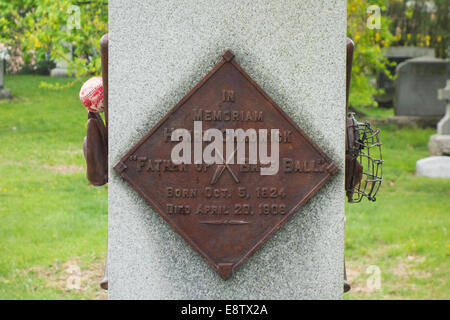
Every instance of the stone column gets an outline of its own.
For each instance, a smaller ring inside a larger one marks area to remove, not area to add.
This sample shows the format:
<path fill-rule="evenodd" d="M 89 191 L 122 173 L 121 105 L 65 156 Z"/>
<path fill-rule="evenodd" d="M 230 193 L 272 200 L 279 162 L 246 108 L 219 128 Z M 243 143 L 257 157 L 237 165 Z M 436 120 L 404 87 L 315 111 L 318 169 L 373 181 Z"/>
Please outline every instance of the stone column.
<path fill-rule="evenodd" d="M 299 1 L 239 0 L 180 1 L 176 0 L 146 1 L 142 0 L 110 0 L 109 6 L 109 296 L 113 299 L 342 299 L 343 293 L 344 213 L 345 95 L 346 31 L 346 0 L 310 0 Z M 237 62 L 262 88 L 325 152 L 341 170 L 302 207 L 228 280 L 223 280 L 112 168 L 126 152 L 210 71 L 228 48 L 235 53 Z"/>

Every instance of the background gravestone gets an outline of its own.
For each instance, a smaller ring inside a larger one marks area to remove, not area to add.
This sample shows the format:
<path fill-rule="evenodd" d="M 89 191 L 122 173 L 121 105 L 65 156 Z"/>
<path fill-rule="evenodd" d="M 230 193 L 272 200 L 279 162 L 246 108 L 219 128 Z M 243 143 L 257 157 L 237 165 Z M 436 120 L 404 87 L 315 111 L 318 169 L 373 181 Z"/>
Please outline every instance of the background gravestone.
<path fill-rule="evenodd" d="M 425 176 L 433 178 L 450 178 L 450 157 L 446 156 L 434 156 L 426 158 L 416 161 L 416 174 L 419 176 Z"/>
<path fill-rule="evenodd" d="M 442 101 L 446 104 L 446 111 L 445 115 L 440 121 L 437 126 L 437 130 L 438 134 L 445 135 L 450 135 L 450 78 L 447 82 L 447 83 L 446 87 L 438 90 L 438 99 Z"/>
<path fill-rule="evenodd" d="M 56 61 L 56 65 L 55 68 L 50 71 L 50 76 L 53 77 L 68 77 L 68 73 L 67 69 L 68 67 L 68 63 L 64 60 L 61 59 Z"/>
<path fill-rule="evenodd" d="M 437 90 L 445 86 L 447 80 L 450 76 L 450 62 L 447 60 L 428 57 L 422 57 L 409 60 L 398 65 L 397 70 L 396 88 L 394 104 L 395 108 L 395 116 L 442 117 L 445 112 L 445 102 L 437 99 Z"/>
<path fill-rule="evenodd" d="M 110 0 L 109 6 L 109 298 L 117 299 L 341 299 L 343 294 L 344 192 L 345 117 L 346 1 L 307 0 L 278 2 L 265 0 L 195 1 L 141 1 Z M 235 53 L 237 62 L 262 88 L 325 152 L 341 170 L 250 258 L 229 280 L 225 281 L 111 168 L 152 127 L 218 63 L 223 52 L 229 48 Z"/>
<path fill-rule="evenodd" d="M 385 50 L 384 55 L 392 65 L 388 65 L 388 70 L 392 75 L 396 75 L 396 66 L 403 62 L 413 58 L 422 57 L 435 57 L 435 52 L 434 48 L 412 47 L 390 47 Z M 392 103 L 394 98 L 395 92 L 395 85 L 394 81 L 387 76 L 385 72 L 378 72 L 376 80 L 378 90 L 379 89 L 384 89 L 384 94 L 377 96 L 376 99 L 380 106 L 385 107 L 392 107 Z"/>

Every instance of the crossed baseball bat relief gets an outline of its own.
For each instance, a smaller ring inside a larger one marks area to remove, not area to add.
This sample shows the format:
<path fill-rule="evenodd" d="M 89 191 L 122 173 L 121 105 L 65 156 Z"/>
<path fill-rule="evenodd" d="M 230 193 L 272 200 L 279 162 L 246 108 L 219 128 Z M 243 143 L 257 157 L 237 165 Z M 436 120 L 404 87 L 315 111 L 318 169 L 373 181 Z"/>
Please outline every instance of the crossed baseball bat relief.
<path fill-rule="evenodd" d="M 236 152 L 236 148 L 227 160 L 228 161 L 225 161 L 223 155 L 217 149 L 216 151 L 224 163 L 225 164 L 218 164 L 210 182 L 211 185 L 216 184 L 225 170 L 226 169 L 227 169 L 236 183 L 240 183 L 240 181 L 236 174 L 235 174 L 231 168 L 228 163 L 232 160 Z"/>

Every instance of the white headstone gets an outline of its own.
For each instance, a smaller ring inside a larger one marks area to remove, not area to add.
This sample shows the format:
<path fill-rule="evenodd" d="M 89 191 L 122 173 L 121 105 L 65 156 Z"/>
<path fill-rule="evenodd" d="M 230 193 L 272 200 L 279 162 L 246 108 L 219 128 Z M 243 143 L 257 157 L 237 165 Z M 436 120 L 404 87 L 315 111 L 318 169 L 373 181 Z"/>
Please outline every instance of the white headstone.
<path fill-rule="evenodd" d="M 3 89 L 4 87 L 4 60 L 0 58 L 0 89 Z"/>
<path fill-rule="evenodd" d="M 446 156 L 433 156 L 435 157 L 430 157 L 417 161 L 416 166 L 416 172 L 418 176 L 423 176 L 437 178 L 450 178 L 450 157 Z"/>
<path fill-rule="evenodd" d="M 297 1 L 241 0 L 178 1 L 109 0 L 109 195 L 109 297 L 113 299 L 341 299 L 343 295 L 344 215 L 345 97 L 346 37 L 346 1 L 310 0 Z M 279 230 L 226 282 L 111 168 L 152 127 L 209 72 L 228 48 L 236 54 L 236 60 L 262 88 L 327 154 L 341 170 Z"/>
<path fill-rule="evenodd" d="M 11 94 L 10 89 L 5 89 L 4 86 L 4 81 L 5 65 L 5 61 L 9 59 L 9 56 L 6 47 L 0 44 L 0 99 L 11 98 Z"/>
<path fill-rule="evenodd" d="M 431 136 L 429 142 L 428 146 L 430 154 L 434 156 L 446 155 L 450 155 L 450 80 L 447 80 L 447 86 L 444 88 L 438 90 L 438 99 L 444 101 L 446 104 L 446 112 L 443 118 L 438 122 L 437 127 L 437 134 Z"/>

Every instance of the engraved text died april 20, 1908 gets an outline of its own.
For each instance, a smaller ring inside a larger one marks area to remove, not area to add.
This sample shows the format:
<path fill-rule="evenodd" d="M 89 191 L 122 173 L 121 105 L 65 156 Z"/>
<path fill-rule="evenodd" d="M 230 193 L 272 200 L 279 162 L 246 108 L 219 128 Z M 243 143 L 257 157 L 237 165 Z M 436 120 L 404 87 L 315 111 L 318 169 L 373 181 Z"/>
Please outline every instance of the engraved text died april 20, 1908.
<path fill-rule="evenodd" d="M 234 53 L 227 51 L 220 62 L 153 128 L 114 166 L 115 170 L 180 234 L 224 279 L 228 279 L 264 242 L 288 220 L 299 206 L 303 204 L 337 172 L 337 167 L 324 153 L 281 109 L 250 77 L 234 60 Z"/>

